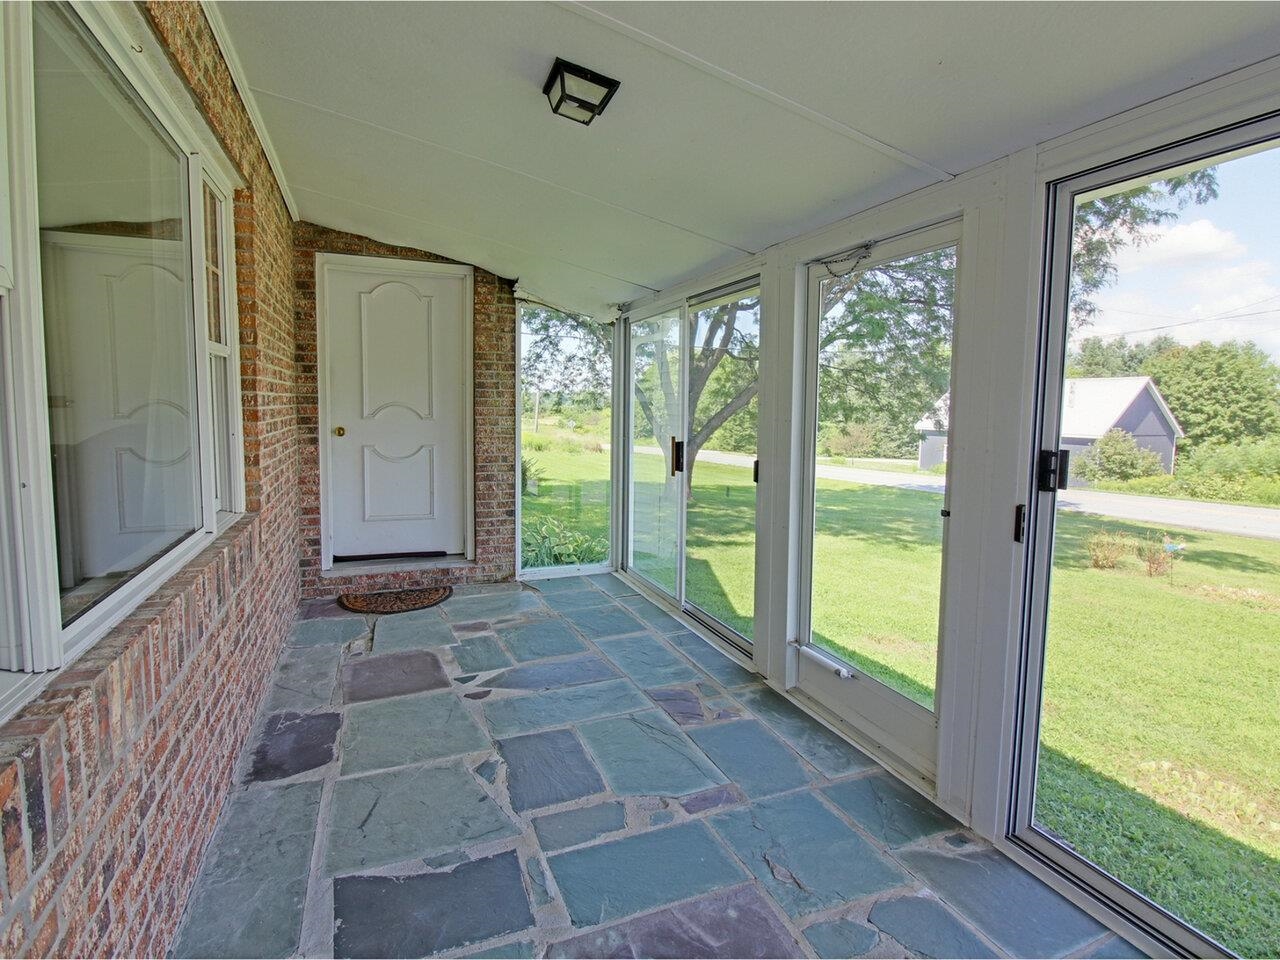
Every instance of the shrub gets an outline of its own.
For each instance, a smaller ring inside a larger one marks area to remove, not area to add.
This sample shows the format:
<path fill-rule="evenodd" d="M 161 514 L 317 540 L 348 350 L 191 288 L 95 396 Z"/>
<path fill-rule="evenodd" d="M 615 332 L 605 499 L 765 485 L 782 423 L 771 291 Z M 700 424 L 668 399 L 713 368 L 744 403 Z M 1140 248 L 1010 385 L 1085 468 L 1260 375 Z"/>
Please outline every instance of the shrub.
<path fill-rule="evenodd" d="M 826 455 L 852 458 L 873 456 L 877 449 L 876 431 L 871 425 L 856 423 L 842 424 L 832 423 L 825 426 L 821 440 L 821 445 Z"/>
<path fill-rule="evenodd" d="M 1157 538 L 1153 536 L 1140 542 L 1138 546 L 1138 555 L 1145 564 L 1148 576 L 1154 577 L 1172 573 L 1173 566 L 1181 546 L 1173 543 L 1168 535 Z"/>
<path fill-rule="evenodd" d="M 1152 476 L 1163 473 L 1163 465 L 1159 455 L 1138 445 L 1132 435 L 1117 428 L 1109 430 L 1079 457 L 1079 473 L 1085 479 L 1091 481 L 1126 481 L 1141 477 Z"/>
<path fill-rule="evenodd" d="M 571 529 L 554 517 L 530 522 L 526 520 L 522 534 L 522 567 L 543 567 L 597 563 L 604 561 L 608 556 L 609 544 L 607 539 Z"/>
<path fill-rule="evenodd" d="M 528 495 L 535 492 L 538 486 L 547 479 L 544 472 L 535 460 L 522 454 L 520 462 L 520 469 L 521 491 L 522 495 Z"/>
<path fill-rule="evenodd" d="M 1087 539 L 1087 549 L 1092 567 L 1096 569 L 1114 569 L 1123 557 L 1134 549 L 1134 540 L 1129 536 L 1105 529 L 1092 532 Z"/>
<path fill-rule="evenodd" d="M 522 437 L 522 446 L 527 449 L 537 452 L 543 452 L 549 449 L 551 445 L 551 440 L 545 436 L 532 435 L 525 433 Z"/>

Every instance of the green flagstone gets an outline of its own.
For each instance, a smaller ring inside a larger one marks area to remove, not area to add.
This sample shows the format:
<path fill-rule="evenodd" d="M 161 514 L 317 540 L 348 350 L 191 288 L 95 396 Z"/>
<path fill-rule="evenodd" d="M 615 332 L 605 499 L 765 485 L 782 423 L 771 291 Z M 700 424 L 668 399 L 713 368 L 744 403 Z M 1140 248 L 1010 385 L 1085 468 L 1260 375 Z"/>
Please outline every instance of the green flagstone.
<path fill-rule="evenodd" d="M 447 691 L 357 704 L 349 708 L 341 740 L 342 759 L 340 772 L 347 774 L 414 763 L 489 749 L 490 742 L 452 692 Z"/>
<path fill-rule="evenodd" d="M 333 789 L 326 869 L 330 874 L 358 871 L 517 834 L 517 829 L 461 763 L 432 768 L 405 768 L 336 782 Z"/>
<path fill-rule="evenodd" d="M 736 693 L 743 703 L 808 761 L 829 777 L 838 777 L 860 770 L 875 767 L 874 761 L 776 692 L 764 686 Z"/>
<path fill-rule="evenodd" d="M 581 724 L 579 730 L 614 792 L 620 795 L 684 796 L 726 781 L 725 777 L 707 757 L 683 735 L 678 727 L 661 711 L 650 710 L 639 713 Z"/>
<path fill-rule="evenodd" d="M 484 702 L 484 715 L 495 736 L 503 736 L 651 707 L 650 701 L 627 680 L 617 679 L 602 682 L 540 692 L 528 695 Z"/>
<path fill-rule="evenodd" d="M 941 831 L 955 829 L 958 823 L 928 800 L 887 773 L 879 772 L 871 775 L 833 785 L 823 790 L 824 795 L 874 837 L 889 846 L 899 846 Z"/>
<path fill-rule="evenodd" d="M 346 643 L 368 634 L 369 629 L 364 618 L 356 616 L 307 620 L 296 623 L 291 633 L 288 645 L 298 647 Z"/>
<path fill-rule="evenodd" d="M 742 870 L 716 841 L 702 823 L 692 822 L 550 856 L 548 863 L 575 927 L 591 926 L 740 882 L 743 878 Z"/>
<path fill-rule="evenodd" d="M 581 652 L 588 648 L 560 619 L 533 620 L 517 626 L 503 628 L 498 631 L 500 639 L 517 662 L 566 655 Z"/>
<path fill-rule="evenodd" d="M 541 847 L 547 851 L 554 851 L 589 842 L 609 833 L 624 829 L 626 825 L 626 810 L 622 802 L 610 801 L 593 806 L 575 809 L 534 818 L 533 825 Z"/>
<path fill-rule="evenodd" d="M 746 807 L 710 816 L 711 824 L 790 916 L 799 917 L 902 884 L 909 878 L 880 856 L 878 852 L 808 791 L 758 801 Z"/>
<path fill-rule="evenodd" d="M 511 665 L 511 661 L 493 636 L 486 633 L 462 638 L 452 648 L 454 657 L 460 669 L 466 672 L 484 672 L 503 668 Z"/>
<path fill-rule="evenodd" d="M 454 642 L 454 636 L 450 627 L 434 610 L 380 617 L 375 624 L 373 646 L 373 652 L 377 654 L 445 646 Z M 432 614 L 428 616 L 420 615 L 426 613 Z"/>
<path fill-rule="evenodd" d="M 690 729 L 688 735 L 732 781 L 736 782 L 748 797 L 755 798 L 804 786 L 810 782 L 809 775 L 796 755 L 761 724 L 752 719 L 715 726 Z"/>
<path fill-rule="evenodd" d="M 701 679 L 703 676 L 651 634 L 598 641 L 598 646 L 619 668 L 643 688 L 659 687 Z"/>

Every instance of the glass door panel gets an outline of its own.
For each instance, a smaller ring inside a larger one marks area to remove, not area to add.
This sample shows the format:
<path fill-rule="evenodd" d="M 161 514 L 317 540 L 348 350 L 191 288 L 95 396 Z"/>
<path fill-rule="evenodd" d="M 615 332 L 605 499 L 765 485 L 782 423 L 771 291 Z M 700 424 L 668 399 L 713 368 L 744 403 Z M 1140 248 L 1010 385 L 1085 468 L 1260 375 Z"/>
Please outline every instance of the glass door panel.
<path fill-rule="evenodd" d="M 1055 379 L 1046 399 L 1045 447 L 1070 454 L 1065 472 L 1043 456 L 1037 561 L 1046 572 L 1035 596 L 1045 617 L 1033 802 L 1028 836 L 1110 889 L 1161 930 L 1169 913 L 1243 957 L 1280 955 L 1280 518 L 1280 296 L 1277 292 L 1280 149 L 1255 147 L 1191 164 L 1170 159 L 1168 170 L 1134 178 L 1128 169 L 1111 173 L 1113 186 L 1062 187 L 1057 263 L 1071 250 L 1070 268 L 1058 267 L 1057 291 Z M 1184 930 L 1173 934 L 1198 955 L 1215 952 Z"/>
<path fill-rule="evenodd" d="M 630 485 L 630 542 L 629 569 L 641 575 L 672 597 L 679 599 L 682 526 L 681 517 L 685 483 L 682 467 L 685 440 L 684 421 L 684 374 L 682 360 L 683 309 L 676 309 L 651 318 L 630 322 L 631 412 L 629 435 Z"/>
<path fill-rule="evenodd" d="M 957 248 L 950 245 L 837 275 L 819 265 L 816 353 L 816 445 L 810 473 L 814 480 L 811 591 L 811 643 L 824 652 L 932 711 L 938 659 L 944 538 L 954 302 Z"/>
<path fill-rule="evenodd" d="M 690 338 L 689 405 L 690 412 L 685 470 L 686 500 L 685 605 L 714 619 L 747 641 L 752 637 L 755 601 L 757 408 L 760 338 L 760 293 L 758 285 L 690 304 L 687 315 Z"/>

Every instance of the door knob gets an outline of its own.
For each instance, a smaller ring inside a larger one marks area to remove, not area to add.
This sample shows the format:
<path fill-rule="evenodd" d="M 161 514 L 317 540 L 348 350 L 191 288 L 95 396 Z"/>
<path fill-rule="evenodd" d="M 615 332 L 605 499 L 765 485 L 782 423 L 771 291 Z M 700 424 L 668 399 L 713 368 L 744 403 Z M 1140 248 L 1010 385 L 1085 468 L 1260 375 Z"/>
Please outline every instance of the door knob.
<path fill-rule="evenodd" d="M 342 426 L 338 426 L 332 429 L 333 434 L 338 437 L 344 437 L 346 434 L 346 428 Z"/>

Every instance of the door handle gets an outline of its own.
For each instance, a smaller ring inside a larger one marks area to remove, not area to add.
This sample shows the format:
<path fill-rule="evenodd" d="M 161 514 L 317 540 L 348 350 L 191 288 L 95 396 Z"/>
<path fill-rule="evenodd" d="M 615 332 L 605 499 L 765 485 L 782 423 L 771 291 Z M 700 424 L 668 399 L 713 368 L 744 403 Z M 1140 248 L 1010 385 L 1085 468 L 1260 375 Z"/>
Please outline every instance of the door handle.
<path fill-rule="evenodd" d="M 679 441 L 673 436 L 671 439 L 671 476 L 674 477 L 676 473 L 684 471 L 684 454 L 685 444 L 683 441 Z"/>
<path fill-rule="evenodd" d="M 346 428 L 342 426 L 338 426 L 332 429 L 332 434 L 338 437 L 344 437 L 346 434 Z"/>

